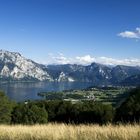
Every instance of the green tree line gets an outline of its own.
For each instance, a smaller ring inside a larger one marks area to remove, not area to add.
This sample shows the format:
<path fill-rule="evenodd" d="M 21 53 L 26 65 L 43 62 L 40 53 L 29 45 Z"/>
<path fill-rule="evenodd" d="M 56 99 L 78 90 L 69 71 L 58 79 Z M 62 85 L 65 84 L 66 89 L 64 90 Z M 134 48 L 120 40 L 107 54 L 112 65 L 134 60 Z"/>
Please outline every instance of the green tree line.
<path fill-rule="evenodd" d="M 137 89 L 133 89 L 130 93 L 130 96 L 117 108 L 113 108 L 112 105 L 107 105 L 100 103 L 89 101 L 73 103 L 69 101 L 57 100 L 53 100 L 49 101 L 45 100 L 32 101 L 20 103 L 17 103 L 13 102 L 7 98 L 3 92 L 0 92 L 0 123 L 3 124 L 34 124 L 45 124 L 49 122 L 56 122 L 73 123 L 77 124 L 84 123 L 90 123 L 105 124 L 111 122 L 115 123 L 118 122 L 126 123 L 127 122 L 139 122 L 140 120 L 140 88 L 135 88 Z"/>

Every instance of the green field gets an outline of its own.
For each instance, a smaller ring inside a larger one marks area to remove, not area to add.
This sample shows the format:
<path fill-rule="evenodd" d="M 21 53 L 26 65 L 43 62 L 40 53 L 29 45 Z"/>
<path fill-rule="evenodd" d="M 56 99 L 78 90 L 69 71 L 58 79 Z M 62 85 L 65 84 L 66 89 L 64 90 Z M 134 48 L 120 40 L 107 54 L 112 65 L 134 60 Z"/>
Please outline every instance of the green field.
<path fill-rule="evenodd" d="M 92 87 L 82 90 L 73 90 L 58 92 L 49 92 L 39 93 L 38 95 L 43 97 L 44 98 L 48 100 L 62 99 L 63 100 L 77 102 L 81 101 L 92 100 L 96 102 L 101 102 L 105 104 L 111 104 L 115 106 L 120 105 L 126 98 L 129 95 L 128 92 L 131 88 L 129 87 L 104 87 L 102 88 Z"/>

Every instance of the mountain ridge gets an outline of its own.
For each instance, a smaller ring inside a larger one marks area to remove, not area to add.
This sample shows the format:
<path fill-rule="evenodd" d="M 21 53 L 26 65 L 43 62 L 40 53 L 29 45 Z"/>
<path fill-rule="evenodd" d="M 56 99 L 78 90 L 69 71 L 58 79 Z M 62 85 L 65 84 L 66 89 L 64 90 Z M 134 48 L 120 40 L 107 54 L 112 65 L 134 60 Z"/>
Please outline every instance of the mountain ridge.
<path fill-rule="evenodd" d="M 122 82 L 124 83 L 126 78 L 126 80 L 133 76 L 134 75 L 140 75 L 140 67 L 138 66 L 131 66 L 119 65 L 112 67 L 106 65 L 93 62 L 91 65 L 87 65 L 87 66 L 75 64 L 54 65 L 48 65 L 46 66 L 42 64 L 37 63 L 31 60 L 24 57 L 19 53 L 0 50 L 0 80 L 3 81 L 3 80 L 8 81 L 43 81 L 70 82 L 78 81 L 81 82 L 91 82 L 96 84 L 99 85 L 118 84 Z M 138 76 L 135 76 L 136 78 L 140 76 Z M 137 81 L 139 82 L 139 80 L 135 80 Z"/>
<path fill-rule="evenodd" d="M 43 70 L 43 65 L 41 65 L 29 59 L 27 59 L 24 57 L 19 53 L 12 52 L 0 50 L 0 63 L 1 65 L 0 70 L 0 74 L 1 78 L 5 77 L 17 80 L 22 80 L 28 78 L 39 80 L 41 81 L 46 80 L 51 80 L 51 78 L 45 70 Z"/>

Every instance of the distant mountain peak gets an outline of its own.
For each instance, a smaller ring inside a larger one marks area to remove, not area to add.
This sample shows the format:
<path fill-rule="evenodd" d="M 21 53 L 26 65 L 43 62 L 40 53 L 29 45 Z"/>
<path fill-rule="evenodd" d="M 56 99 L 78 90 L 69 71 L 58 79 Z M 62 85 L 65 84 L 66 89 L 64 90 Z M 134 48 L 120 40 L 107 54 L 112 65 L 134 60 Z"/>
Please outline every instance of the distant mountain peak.
<path fill-rule="evenodd" d="M 119 65 L 112 67 L 107 66 L 102 64 L 96 63 L 95 62 L 90 65 L 86 66 L 75 64 L 55 65 L 50 65 L 44 66 L 46 65 L 39 64 L 29 59 L 27 59 L 20 54 L 20 53 L 1 50 L 0 51 L 0 80 L 17 80 L 21 81 L 24 80 L 29 81 L 27 80 L 48 81 L 55 81 L 59 82 L 64 81 L 75 82 L 73 81 L 82 82 L 91 82 L 95 84 L 96 85 L 117 84 L 121 83 L 123 80 L 123 85 L 125 83 L 124 82 L 130 80 L 130 84 L 134 79 L 138 79 L 137 81 L 139 81 L 139 77 L 140 73 L 140 67 L 136 67 Z M 137 75 L 134 77 L 132 75 Z"/>
<path fill-rule="evenodd" d="M 17 55 L 21 56 L 22 55 L 18 52 L 12 52 L 5 50 L 0 49 L 0 53 L 2 54 L 6 54 Z"/>
<path fill-rule="evenodd" d="M 17 80 L 31 79 L 34 79 L 42 81 L 45 80 L 51 80 L 51 78 L 48 74 L 47 71 L 43 70 L 41 65 L 36 63 L 31 60 L 24 58 L 20 53 L 5 51 L 4 50 L 0 50 L 0 65 L 1 63 L 0 70 L 0 76 L 3 77 L 12 79 Z"/>

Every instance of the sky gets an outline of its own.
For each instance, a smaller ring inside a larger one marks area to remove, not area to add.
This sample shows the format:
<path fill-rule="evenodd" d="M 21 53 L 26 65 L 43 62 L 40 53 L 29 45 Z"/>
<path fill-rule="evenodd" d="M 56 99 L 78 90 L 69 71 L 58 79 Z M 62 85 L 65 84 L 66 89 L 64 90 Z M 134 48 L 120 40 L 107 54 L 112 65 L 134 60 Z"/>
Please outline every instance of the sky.
<path fill-rule="evenodd" d="M 140 0 L 0 0 L 0 49 L 21 53 L 24 56 L 37 62 L 45 64 L 58 64 L 75 63 L 87 65 L 93 62 L 97 62 L 107 64 L 115 64 L 136 65 L 140 65 Z"/>

